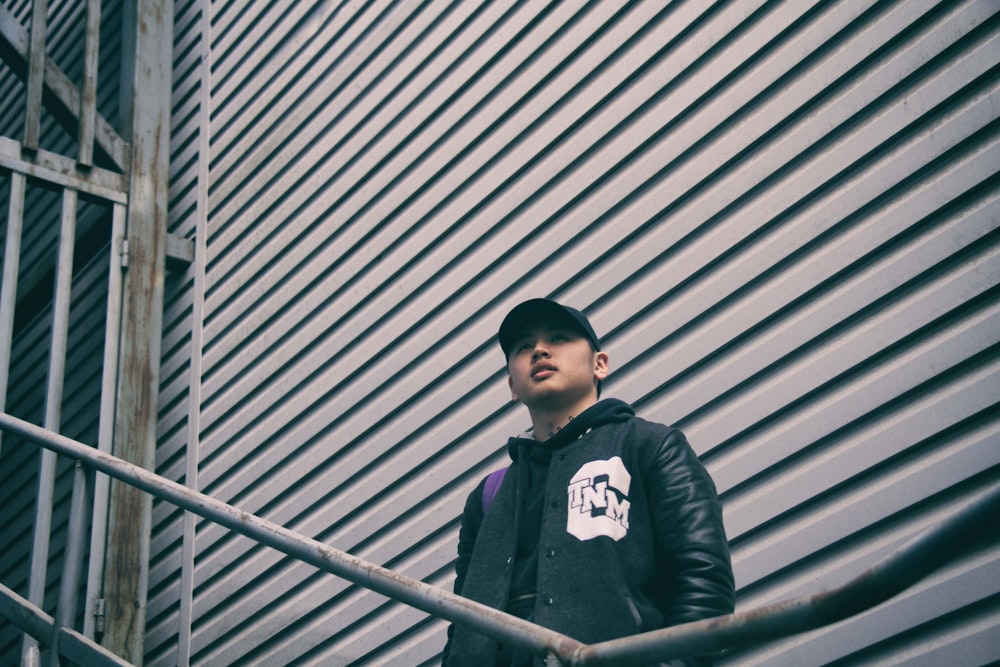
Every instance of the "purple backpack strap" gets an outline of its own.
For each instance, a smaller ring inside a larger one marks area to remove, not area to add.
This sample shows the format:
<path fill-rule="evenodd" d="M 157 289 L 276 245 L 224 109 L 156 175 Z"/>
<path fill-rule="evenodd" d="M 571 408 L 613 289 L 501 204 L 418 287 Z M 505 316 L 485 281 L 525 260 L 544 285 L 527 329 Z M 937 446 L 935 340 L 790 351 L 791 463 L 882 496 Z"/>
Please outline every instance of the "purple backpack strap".
<path fill-rule="evenodd" d="M 487 477 L 484 485 L 482 497 L 482 505 L 484 516 L 491 505 L 502 483 L 509 466 L 490 473 Z"/>

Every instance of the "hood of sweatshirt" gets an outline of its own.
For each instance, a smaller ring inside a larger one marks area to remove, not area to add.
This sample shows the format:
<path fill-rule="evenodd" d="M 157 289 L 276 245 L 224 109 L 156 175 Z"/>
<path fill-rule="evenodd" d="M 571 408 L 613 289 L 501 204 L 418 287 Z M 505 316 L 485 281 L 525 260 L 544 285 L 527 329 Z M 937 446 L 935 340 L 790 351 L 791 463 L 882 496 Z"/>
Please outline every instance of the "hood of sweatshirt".
<path fill-rule="evenodd" d="M 590 429 L 606 424 L 625 421 L 634 416 L 634 409 L 627 403 L 619 399 L 609 398 L 596 402 L 579 415 L 571 420 L 566 426 L 544 441 L 537 440 L 529 434 L 511 437 L 508 442 L 508 452 L 512 460 L 517 461 L 519 453 L 527 445 L 527 450 L 546 458 L 553 452 L 573 442 Z"/>

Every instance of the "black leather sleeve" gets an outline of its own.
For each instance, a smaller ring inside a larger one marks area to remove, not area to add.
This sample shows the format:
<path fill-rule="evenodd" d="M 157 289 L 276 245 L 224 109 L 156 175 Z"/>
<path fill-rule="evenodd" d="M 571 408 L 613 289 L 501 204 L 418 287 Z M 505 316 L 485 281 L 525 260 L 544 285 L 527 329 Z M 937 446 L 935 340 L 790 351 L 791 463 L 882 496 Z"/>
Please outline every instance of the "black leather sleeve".
<path fill-rule="evenodd" d="M 455 564 L 456 576 L 454 587 L 454 592 L 460 595 L 464 584 L 465 577 L 468 570 L 479 529 L 483 519 L 482 497 L 485 480 L 484 478 L 468 496 L 464 507 L 459 534 L 458 549 L 458 556 Z"/>
<path fill-rule="evenodd" d="M 458 555 L 455 563 L 456 577 L 453 590 L 457 594 L 461 594 L 480 526 L 483 519 L 482 497 L 485 478 L 467 497 L 461 520 L 458 545 Z M 447 635 L 448 639 L 442 655 L 442 664 L 447 665 L 454 628 L 453 624 L 448 626 Z"/>
<path fill-rule="evenodd" d="M 657 450 L 648 484 L 654 519 L 657 529 L 657 548 L 661 571 L 660 604 L 668 626 L 732 613 L 735 601 L 734 582 L 727 540 L 723 524 L 722 509 L 713 480 L 690 446 L 681 431 L 672 428 Z"/>

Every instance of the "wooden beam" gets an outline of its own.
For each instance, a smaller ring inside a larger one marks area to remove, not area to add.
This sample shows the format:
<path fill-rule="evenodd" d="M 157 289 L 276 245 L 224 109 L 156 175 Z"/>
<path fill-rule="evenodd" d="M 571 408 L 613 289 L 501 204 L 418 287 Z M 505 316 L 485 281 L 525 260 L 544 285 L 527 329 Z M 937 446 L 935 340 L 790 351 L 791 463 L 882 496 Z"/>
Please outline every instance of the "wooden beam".
<path fill-rule="evenodd" d="M 128 180 L 125 175 L 99 168 L 93 168 L 83 172 L 76 168 L 76 162 L 68 157 L 43 150 L 38 150 L 27 156 L 22 155 L 21 146 L 16 140 L 0 136 L 0 169 L 17 172 L 36 180 L 44 187 L 63 188 L 72 188 L 86 197 L 106 200 L 123 204 L 127 202 Z"/>
<path fill-rule="evenodd" d="M 80 120 L 79 125 L 78 158 L 81 165 L 87 167 L 92 166 L 97 114 L 96 108 L 101 8 L 101 0 L 88 0 L 84 57 L 84 78 L 79 115 Z"/>
<path fill-rule="evenodd" d="M 28 63 L 26 107 L 25 114 L 24 149 L 32 151 L 39 149 L 41 110 L 42 106 L 44 71 L 46 58 L 47 18 L 47 0 L 34 0 L 32 6 L 32 18 L 27 59 Z"/>
<path fill-rule="evenodd" d="M 77 137 L 79 130 L 79 113 L 82 103 L 81 94 L 70 80 L 49 57 L 44 58 L 43 99 L 44 105 L 72 136 Z M 29 33 L 9 10 L 0 5 L 0 57 L 22 81 L 27 79 L 29 56 Z M 127 173 L 129 166 L 129 146 L 108 122 L 98 113 L 95 117 L 94 137 L 99 151 L 118 168 Z"/>
<path fill-rule="evenodd" d="M 132 158 L 126 236 L 128 243 L 128 267 L 124 276 L 120 363 L 113 452 L 117 456 L 151 471 L 155 464 L 168 216 L 168 195 L 173 29 L 173 0 L 136 0 L 126 3 L 123 56 L 136 64 L 121 86 L 128 104 L 123 125 L 131 129 Z M 152 497 L 136 488 L 114 480 L 111 486 L 105 578 L 106 621 L 103 645 L 135 665 L 141 665 L 143 658 L 152 517 Z"/>

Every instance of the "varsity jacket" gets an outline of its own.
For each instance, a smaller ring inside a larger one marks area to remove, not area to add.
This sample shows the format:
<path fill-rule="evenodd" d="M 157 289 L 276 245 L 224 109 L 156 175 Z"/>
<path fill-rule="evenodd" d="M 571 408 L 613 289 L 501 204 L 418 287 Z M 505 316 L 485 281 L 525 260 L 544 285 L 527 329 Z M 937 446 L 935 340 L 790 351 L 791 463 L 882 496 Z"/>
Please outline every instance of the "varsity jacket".
<path fill-rule="evenodd" d="M 456 565 L 456 593 L 498 609 L 509 610 L 512 581 L 523 588 L 527 561 L 534 595 L 528 615 L 519 610 L 517 614 L 588 644 L 733 612 L 734 583 L 720 505 L 713 481 L 679 430 L 635 417 L 632 407 L 617 399 L 604 399 L 594 405 L 544 443 L 525 437 L 512 438 L 507 445 L 512 463 L 485 517 L 482 504 L 483 482 L 468 497 L 463 514 Z M 451 627 L 444 665 L 494 666 L 498 651 L 497 642 L 461 626 Z M 527 557 L 518 541 L 538 539 Z M 540 522 L 525 515 L 526 504 L 540 512 Z M 532 469 L 536 480 L 534 498 L 529 498 Z M 537 473 L 541 459 L 543 475 Z"/>

